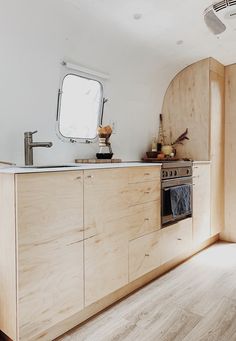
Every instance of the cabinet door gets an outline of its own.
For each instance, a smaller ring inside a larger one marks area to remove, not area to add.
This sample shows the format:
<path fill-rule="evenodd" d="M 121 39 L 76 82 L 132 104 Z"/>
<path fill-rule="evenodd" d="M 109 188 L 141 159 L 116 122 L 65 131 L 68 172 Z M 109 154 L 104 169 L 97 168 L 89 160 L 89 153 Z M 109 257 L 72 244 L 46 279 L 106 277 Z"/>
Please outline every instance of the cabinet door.
<path fill-rule="evenodd" d="M 174 259 L 174 258 L 191 250 L 192 246 L 192 218 L 188 218 L 161 230 L 161 263 L 163 264 Z"/>
<path fill-rule="evenodd" d="M 20 340 L 30 340 L 36 335 L 42 333 L 50 327 L 83 309 L 84 305 L 83 296 L 83 172 L 45 173 L 17 175 L 17 218 L 18 240 L 18 284 L 19 328 Z"/>
<path fill-rule="evenodd" d="M 129 280 L 132 281 L 149 272 L 161 265 L 161 258 L 160 243 L 161 231 L 154 232 L 141 237 L 134 240 L 129 243 Z"/>
<path fill-rule="evenodd" d="M 128 214 L 128 201 L 127 197 L 128 191 L 128 174 L 126 169 L 110 169 L 106 170 L 101 170 L 85 171 L 84 176 L 84 195 L 85 243 L 85 304 L 86 306 L 94 302 L 116 290 L 128 283 L 128 244 L 127 231 L 125 222 Z"/>
<path fill-rule="evenodd" d="M 193 166 L 193 172 L 194 181 L 193 188 L 193 241 L 195 245 L 199 244 L 210 238 L 211 230 L 211 223 L 210 214 L 211 210 L 210 205 L 210 164 L 198 164 Z"/>

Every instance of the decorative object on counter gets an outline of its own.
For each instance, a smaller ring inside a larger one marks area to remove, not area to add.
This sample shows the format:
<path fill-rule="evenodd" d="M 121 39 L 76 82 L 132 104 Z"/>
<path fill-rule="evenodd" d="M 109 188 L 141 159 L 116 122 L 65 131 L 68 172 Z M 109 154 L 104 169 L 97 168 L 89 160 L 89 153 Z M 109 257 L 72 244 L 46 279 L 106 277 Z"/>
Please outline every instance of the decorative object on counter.
<path fill-rule="evenodd" d="M 160 152 L 161 152 L 162 146 L 165 144 L 164 139 L 163 121 L 163 118 L 161 113 L 159 116 L 159 130 L 157 144 L 157 151 Z"/>
<path fill-rule="evenodd" d="M 157 138 L 154 136 L 152 140 L 151 151 L 153 152 L 157 152 Z"/>
<path fill-rule="evenodd" d="M 151 163 L 160 163 L 170 161 L 168 162 L 173 161 L 179 161 L 179 159 L 174 157 L 166 157 L 163 153 L 163 156 L 162 157 L 158 156 L 157 158 L 150 158 L 146 157 L 142 158 L 143 163 L 144 162 Z"/>
<path fill-rule="evenodd" d="M 104 127 L 100 125 L 97 132 L 98 132 L 99 140 L 99 151 L 96 155 L 97 159 L 103 159 L 101 160 L 108 159 L 112 159 L 113 155 L 113 154 L 110 141 L 109 140 L 112 134 L 112 129 L 109 125 Z"/>
<path fill-rule="evenodd" d="M 145 156 L 142 160 L 146 161 L 147 160 L 160 161 L 172 159 L 177 160 L 173 158 L 176 156 L 176 151 L 175 146 L 178 144 L 182 144 L 185 139 L 189 139 L 187 137 L 188 130 L 187 130 L 181 135 L 178 138 L 174 143 L 169 144 L 165 144 L 165 139 L 163 127 L 163 117 L 161 113 L 159 116 L 159 128 L 158 139 L 154 138 L 153 136 L 152 142 L 152 146 L 151 151 L 146 153 L 146 158 Z"/>
<path fill-rule="evenodd" d="M 146 152 L 147 159 L 148 158 L 157 158 L 158 154 L 158 152 L 156 151 L 152 151 L 150 152 Z"/>
<path fill-rule="evenodd" d="M 174 156 L 173 147 L 172 145 L 163 145 L 161 149 L 162 153 L 166 156 L 168 157 L 172 157 Z"/>
<path fill-rule="evenodd" d="M 95 164 L 112 163 L 120 163 L 123 161 L 120 159 L 77 159 L 76 158 L 75 163 L 90 164 Z"/>
<path fill-rule="evenodd" d="M 193 161 L 187 158 L 180 159 L 176 157 L 170 157 L 164 156 L 164 153 L 162 158 L 161 156 L 160 158 L 160 154 L 159 153 L 158 158 L 150 158 L 146 157 L 142 158 L 143 163 L 144 162 L 151 163 L 163 163 L 167 162 L 182 161 Z"/>
<path fill-rule="evenodd" d="M 175 157 L 176 155 L 176 147 L 179 145 L 183 145 L 183 143 L 185 140 L 189 140 L 188 136 L 188 128 L 187 128 L 184 133 L 181 134 L 174 142 L 169 145 L 163 145 L 161 150 L 163 154 L 167 157 Z"/>
<path fill-rule="evenodd" d="M 186 128 L 185 132 L 178 137 L 171 145 L 174 148 L 178 145 L 180 144 L 183 145 L 183 142 L 186 140 L 190 140 L 188 136 L 187 137 L 188 133 L 188 128 Z"/>

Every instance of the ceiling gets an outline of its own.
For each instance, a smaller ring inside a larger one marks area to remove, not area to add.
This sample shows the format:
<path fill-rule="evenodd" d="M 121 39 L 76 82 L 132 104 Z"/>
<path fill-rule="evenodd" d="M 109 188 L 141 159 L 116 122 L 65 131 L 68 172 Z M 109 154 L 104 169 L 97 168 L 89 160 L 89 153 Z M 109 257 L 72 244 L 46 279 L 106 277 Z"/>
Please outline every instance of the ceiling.
<path fill-rule="evenodd" d="M 212 0 L 118 0 L 63 0 L 77 7 L 78 18 L 85 17 L 94 24 L 102 23 L 108 30 L 115 31 L 130 40 L 143 47 L 146 51 L 156 55 L 160 63 L 165 64 L 172 62 L 180 66 L 187 65 L 196 60 L 211 56 L 217 59 L 225 65 L 236 62 L 236 46 L 235 42 L 236 30 L 236 21 L 235 24 L 235 29 L 229 29 L 220 36 L 214 36 L 205 25 L 203 18 L 203 12 L 205 8 L 212 4 Z"/>

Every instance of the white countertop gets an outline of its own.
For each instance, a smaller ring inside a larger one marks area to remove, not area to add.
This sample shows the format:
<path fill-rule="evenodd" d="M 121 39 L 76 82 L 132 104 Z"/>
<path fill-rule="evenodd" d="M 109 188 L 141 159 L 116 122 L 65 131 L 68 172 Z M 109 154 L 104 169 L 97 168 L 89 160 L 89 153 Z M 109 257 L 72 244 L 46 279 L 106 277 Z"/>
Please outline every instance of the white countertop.
<path fill-rule="evenodd" d="M 193 164 L 209 164 L 212 162 L 210 161 L 193 161 Z"/>
<path fill-rule="evenodd" d="M 93 164 L 65 164 L 65 166 L 55 168 L 49 167 L 51 168 L 40 168 L 22 167 L 18 166 L 12 167 L 13 166 L 7 167 L 3 166 L 5 167 L 0 168 L 0 173 L 5 174 L 18 174 L 33 173 L 52 172 L 73 171 L 80 170 L 101 169 L 127 168 L 128 167 L 152 167 L 156 166 L 161 167 L 162 163 L 155 163 L 133 162 L 123 162 L 121 163 L 115 163 Z M 35 167 L 40 167 L 40 165 L 36 165 Z M 70 166 L 71 167 L 66 167 L 66 166 Z"/>

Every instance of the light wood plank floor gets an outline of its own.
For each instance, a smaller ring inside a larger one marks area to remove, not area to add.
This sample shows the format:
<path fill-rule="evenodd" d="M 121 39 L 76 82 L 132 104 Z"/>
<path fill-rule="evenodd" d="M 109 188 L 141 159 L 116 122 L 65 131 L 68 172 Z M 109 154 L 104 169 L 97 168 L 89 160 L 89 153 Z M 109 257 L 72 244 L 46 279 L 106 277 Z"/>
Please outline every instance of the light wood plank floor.
<path fill-rule="evenodd" d="M 236 341 L 236 244 L 218 243 L 200 253 L 181 265 L 99 315 L 80 327 L 74 329 L 56 340 L 60 341 L 174 341 L 219 341 Z"/>

